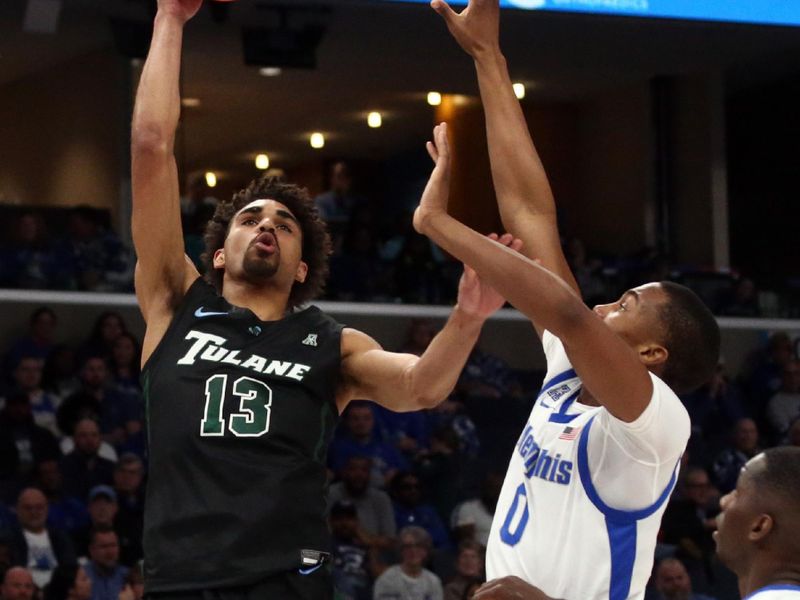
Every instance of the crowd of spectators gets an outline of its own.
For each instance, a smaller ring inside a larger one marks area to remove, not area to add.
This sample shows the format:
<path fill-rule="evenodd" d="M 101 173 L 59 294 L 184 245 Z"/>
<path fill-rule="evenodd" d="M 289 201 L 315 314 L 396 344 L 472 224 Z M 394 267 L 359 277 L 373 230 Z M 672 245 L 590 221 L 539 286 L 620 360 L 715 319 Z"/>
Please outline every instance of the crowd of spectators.
<path fill-rule="evenodd" d="M 349 165 L 341 161 L 332 164 L 326 190 L 315 198 L 316 207 L 329 228 L 333 243 L 330 276 L 324 300 L 425 304 L 446 304 L 454 302 L 462 266 L 414 230 L 408 206 L 387 207 L 358 192 Z M 111 228 L 109 212 L 82 205 L 44 217 L 46 211 L 31 209 L 13 212 L 6 220 L 5 241 L 0 244 L 0 288 L 132 292 L 135 255 Z M 800 286 L 792 280 L 761 290 L 754 279 L 734 271 L 718 271 L 701 266 L 676 264 L 666 255 L 648 247 L 630 256 L 593 254 L 579 238 L 564 239 L 565 253 L 588 305 L 604 302 L 641 283 L 656 280 L 674 280 L 696 290 L 716 315 L 743 317 L 800 317 Z M 188 179 L 180 203 L 186 253 L 202 273 L 203 231 L 218 202 L 202 177 L 195 175 Z"/>
<path fill-rule="evenodd" d="M 3 345 L 0 415 L 0 572 L 6 573 L 0 598 L 31 598 L 36 590 L 44 590 L 44 598 L 141 598 L 142 519 L 147 460 L 142 393 L 138 383 L 139 343 L 118 313 L 101 313 L 84 341 L 73 346 L 61 344 L 55 312 L 43 306 L 31 314 L 28 333 Z M 400 585 L 409 598 L 468 598 L 483 579 L 483 556 L 508 457 L 534 400 L 543 374 L 514 371 L 503 360 L 478 348 L 472 353 L 453 394 L 435 409 L 398 415 L 367 401 L 354 402 L 346 409 L 328 453 L 330 522 L 334 543 L 333 571 L 340 599 L 391 599 Z M 683 399 L 692 418 L 693 430 L 679 484 L 664 516 L 654 577 L 647 597 L 668 599 L 685 598 L 728 600 L 736 597 L 733 576 L 717 562 L 712 537 L 720 496 L 732 489 L 741 466 L 762 448 L 782 444 L 800 445 L 800 368 L 791 337 L 776 332 L 739 374 L 729 374 L 722 362 L 711 382 Z M 420 354 L 437 331 L 431 321 L 413 320 L 400 350 Z"/>
<path fill-rule="evenodd" d="M 102 313 L 81 344 L 62 344 L 55 311 L 43 306 L 31 315 L 27 334 L 0 347 L 0 599 L 128 600 L 142 597 L 141 573 L 144 489 L 148 464 L 142 393 L 139 381 L 140 343 L 117 312 Z M 543 373 L 515 371 L 498 357 L 477 348 L 471 354 L 452 396 L 432 410 L 397 415 L 365 400 L 352 403 L 343 415 L 328 453 L 330 526 L 333 539 L 333 572 L 339 600 L 470 598 L 484 578 L 484 552 L 507 461 L 536 396 Z M 792 338 L 777 332 L 736 374 L 721 361 L 711 382 L 682 398 L 694 424 L 680 480 L 664 516 L 648 600 L 726 600 L 738 597 L 732 574 L 718 563 L 712 538 L 720 496 L 733 489 L 741 466 L 764 447 L 783 444 L 800 445 L 800 364 Z M 357 193 L 347 164 L 334 164 L 328 190 L 314 200 L 334 239 L 328 299 L 435 304 L 453 302 L 461 267 L 410 228 L 411 218 L 388 218 Z M 100 212 L 80 206 L 69 211 L 61 235 L 49 236 L 44 219 L 34 211 L 19 212 L 0 251 L 0 287 L 130 292 L 133 259 Z M 579 239 L 566 241 L 565 252 L 588 304 L 605 300 L 642 281 L 672 279 L 691 285 L 719 315 L 763 317 L 765 302 L 752 279 L 673 266 L 664 256 L 649 251 L 625 260 L 592 257 Z M 188 255 L 200 266 L 203 227 L 217 203 L 202 180 L 190 180 L 181 208 Z M 419 318 L 411 322 L 400 351 L 421 355 L 437 331 L 433 323 Z"/>

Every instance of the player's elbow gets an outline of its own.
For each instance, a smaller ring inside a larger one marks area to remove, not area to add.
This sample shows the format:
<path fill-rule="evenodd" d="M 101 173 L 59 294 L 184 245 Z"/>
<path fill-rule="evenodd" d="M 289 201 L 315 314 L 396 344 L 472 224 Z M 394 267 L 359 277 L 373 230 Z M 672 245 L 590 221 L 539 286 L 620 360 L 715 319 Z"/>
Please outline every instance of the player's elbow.
<path fill-rule="evenodd" d="M 553 324 L 544 326 L 560 339 L 565 341 L 573 339 L 580 336 L 591 323 L 589 319 L 597 320 L 597 316 L 581 301 L 576 298 L 575 300 L 566 301 L 559 305 L 559 309 L 553 317 Z"/>
<path fill-rule="evenodd" d="M 403 375 L 404 383 L 403 387 L 406 391 L 406 404 L 411 411 L 415 410 L 432 409 L 442 402 L 447 396 L 450 390 L 441 390 L 437 382 L 429 381 L 420 375 L 415 368 L 418 358 L 413 364 L 406 368 Z"/>
<path fill-rule="evenodd" d="M 142 123 L 135 124 L 132 130 L 131 145 L 132 156 L 165 155 L 171 152 L 172 142 L 174 136 L 162 128 L 154 124 L 147 124 Z"/>

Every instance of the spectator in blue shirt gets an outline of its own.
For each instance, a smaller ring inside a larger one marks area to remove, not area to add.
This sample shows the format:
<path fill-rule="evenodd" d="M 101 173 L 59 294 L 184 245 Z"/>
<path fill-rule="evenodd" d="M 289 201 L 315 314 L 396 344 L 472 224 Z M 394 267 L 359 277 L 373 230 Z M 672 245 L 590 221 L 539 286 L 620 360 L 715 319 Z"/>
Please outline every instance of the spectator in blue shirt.
<path fill-rule="evenodd" d="M 391 487 L 397 531 L 409 525 L 417 526 L 426 530 L 431 537 L 434 547 L 438 549 L 451 547 L 448 532 L 441 518 L 432 506 L 422 502 L 423 498 L 420 480 L 413 472 L 406 471 L 398 473 L 392 481 Z"/>
<path fill-rule="evenodd" d="M 338 437 L 334 439 L 329 449 L 329 467 L 335 472 L 340 472 L 351 456 L 369 456 L 372 460 L 371 485 L 382 488 L 389 482 L 397 471 L 408 468 L 408 464 L 401 454 L 391 445 L 378 439 L 375 430 L 375 419 L 371 404 L 363 401 L 350 402 L 343 418 L 343 429 Z"/>
<path fill-rule="evenodd" d="M 92 582 L 92 600 L 118 600 L 120 592 L 125 584 L 129 569 L 119 564 L 119 544 L 117 536 L 111 526 L 95 526 L 90 534 L 89 555 L 90 559 L 86 565 L 86 572 Z"/>

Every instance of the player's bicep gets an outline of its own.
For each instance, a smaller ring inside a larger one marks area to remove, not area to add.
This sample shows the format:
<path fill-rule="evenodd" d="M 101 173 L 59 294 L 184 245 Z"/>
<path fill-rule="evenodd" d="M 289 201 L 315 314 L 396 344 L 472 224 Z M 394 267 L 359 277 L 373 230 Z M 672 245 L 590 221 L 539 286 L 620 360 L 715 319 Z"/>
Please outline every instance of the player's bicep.
<path fill-rule="evenodd" d="M 345 386 L 338 402 L 341 411 L 350 400 L 359 399 L 372 400 L 391 410 L 398 411 L 413 410 L 420 407 L 415 405 L 416 400 L 409 384 L 411 368 L 418 359 L 415 355 L 386 352 L 373 338 L 357 330 L 346 328 L 342 334 L 342 372 Z"/>

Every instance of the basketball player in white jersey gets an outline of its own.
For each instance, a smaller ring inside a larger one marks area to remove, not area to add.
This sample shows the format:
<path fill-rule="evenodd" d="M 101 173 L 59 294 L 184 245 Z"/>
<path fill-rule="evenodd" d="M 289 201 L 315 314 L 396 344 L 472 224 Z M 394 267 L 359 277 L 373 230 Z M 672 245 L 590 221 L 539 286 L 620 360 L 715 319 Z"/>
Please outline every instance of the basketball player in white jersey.
<path fill-rule="evenodd" d="M 735 490 L 723 497 L 721 501 L 722 513 L 717 517 L 718 531 L 714 533 L 719 559 L 738 575 L 741 597 L 750 600 L 800 600 L 800 447 L 781 447 L 768 450 L 750 460 L 741 471 Z"/>
<path fill-rule="evenodd" d="M 415 227 L 453 255 L 468 264 L 533 321 L 541 337 L 548 363 L 547 378 L 512 456 L 495 515 L 487 551 L 487 576 L 491 580 L 477 598 L 561 598 L 567 600 L 641 599 L 650 573 L 660 520 L 676 480 L 678 463 L 690 433 L 689 417 L 675 393 L 694 389 L 712 375 L 719 351 L 719 331 L 712 314 L 688 288 L 667 282 L 649 284 L 628 291 L 616 302 L 590 309 L 583 303 L 560 246 L 553 198 L 543 169 L 531 141 L 498 46 L 498 0 L 474 0 L 459 16 L 440 0 L 433 2 L 462 46 L 475 58 L 484 102 L 493 174 L 504 225 L 523 242 L 527 257 L 504 249 L 448 216 L 445 209 L 449 188 L 449 154 L 445 125 L 437 126 L 429 151 L 436 165 L 415 217 Z"/>

